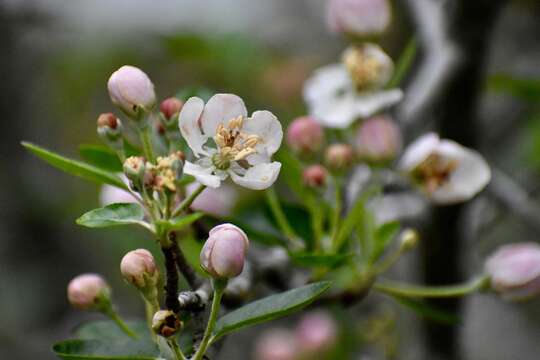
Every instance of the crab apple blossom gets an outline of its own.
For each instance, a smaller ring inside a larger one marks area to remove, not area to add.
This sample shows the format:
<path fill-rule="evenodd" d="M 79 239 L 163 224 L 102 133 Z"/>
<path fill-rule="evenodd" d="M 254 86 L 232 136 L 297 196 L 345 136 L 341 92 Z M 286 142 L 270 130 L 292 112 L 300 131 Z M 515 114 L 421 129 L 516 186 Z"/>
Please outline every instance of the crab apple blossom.
<path fill-rule="evenodd" d="M 185 174 L 194 176 L 200 183 L 209 187 L 216 188 L 220 186 L 221 182 L 230 176 L 233 182 L 239 185 L 250 189 L 259 190 L 266 189 L 276 181 L 280 171 L 281 163 L 271 161 L 271 156 L 279 149 L 283 135 L 281 124 L 270 111 L 255 111 L 249 118 L 244 104 L 241 98 L 232 94 L 216 94 L 205 104 L 200 98 L 192 97 L 185 103 L 179 117 L 179 125 L 181 133 L 197 159 L 195 162 L 186 161 L 184 169 Z"/>
<path fill-rule="evenodd" d="M 209 233 L 209 237 L 206 241 L 200 253 L 200 262 L 203 269 L 214 278 L 232 278 L 238 276 L 242 271 L 244 266 L 245 258 L 249 245 L 249 241 L 247 235 L 239 228 L 232 224 L 222 224 L 213 228 Z"/>
<path fill-rule="evenodd" d="M 505 245 L 501 247 L 493 254 L 488 258 L 485 264 L 485 271 L 490 276 L 492 288 L 503 296 L 506 300 L 524 300 L 540 294 L 540 245 L 530 242 L 528 243 L 520 243 Z"/>
<path fill-rule="evenodd" d="M 294 333 L 286 329 L 273 329 L 264 333 L 257 341 L 255 352 L 255 359 L 260 360 L 294 360 L 299 358 L 299 350 L 295 340 Z"/>
<path fill-rule="evenodd" d="M 391 60 L 376 44 L 365 44 L 345 51 L 343 63 L 327 65 L 316 70 L 311 78 L 306 81 L 303 92 L 304 99 L 312 116 L 325 127 L 334 128 L 348 128 L 356 119 L 369 117 L 398 103 L 403 98 L 403 92 L 399 89 L 384 89 L 383 87 L 388 81 L 392 75 L 393 67 Z"/>
<path fill-rule="evenodd" d="M 487 163 L 479 153 L 450 140 L 440 139 L 436 133 L 429 133 L 422 136 L 408 146 L 400 160 L 398 167 L 410 175 L 413 180 L 434 203 L 443 205 L 463 202 L 470 199 L 483 189 L 489 183 L 491 176 L 491 171 Z"/>
<path fill-rule="evenodd" d="M 335 32 L 358 36 L 367 36 L 380 34 L 388 28 L 391 20 L 391 7 L 388 0 L 329 0 L 327 10 L 327 24 L 330 29 Z"/>
<path fill-rule="evenodd" d="M 303 170 L 303 180 L 306 185 L 313 188 L 317 188 L 325 185 L 327 179 L 328 173 L 325 167 L 318 164 L 309 166 Z"/>
<path fill-rule="evenodd" d="M 318 311 L 307 314 L 303 317 L 297 327 L 295 332 L 298 345 L 303 353 L 307 353 L 314 354 L 320 352 L 328 351 L 337 342 L 337 327 L 335 321 L 328 313 L 322 311 Z"/>
<path fill-rule="evenodd" d="M 294 119 L 287 129 L 287 143 L 292 150 L 298 153 L 309 154 L 318 151 L 321 147 L 324 140 L 324 133 L 320 124 L 310 116 L 305 116 Z"/>
<path fill-rule="evenodd" d="M 392 160 L 400 151 L 402 144 L 402 136 L 399 128 L 388 116 L 376 116 L 364 121 L 360 126 L 356 135 L 355 142 L 356 152 L 360 158 L 372 162 L 378 162 Z"/>
<path fill-rule="evenodd" d="M 152 254 L 147 249 L 137 249 L 127 253 L 121 260 L 120 269 L 125 280 L 142 290 L 152 287 L 155 287 L 159 277 L 159 272 Z"/>
<path fill-rule="evenodd" d="M 108 285 L 102 277 L 96 274 L 82 274 L 72 279 L 69 283 L 67 289 L 67 294 L 69 302 L 76 308 L 83 310 L 87 310 L 98 309 L 100 306 L 102 301 L 110 296 L 110 289 Z"/>
<path fill-rule="evenodd" d="M 124 65 L 113 73 L 109 79 L 107 85 L 110 97 L 113 103 L 119 107 L 125 114 L 136 119 L 140 116 L 141 111 L 146 112 L 155 106 L 156 98 L 153 84 L 149 78 L 143 71 L 136 67 L 128 65 Z"/>

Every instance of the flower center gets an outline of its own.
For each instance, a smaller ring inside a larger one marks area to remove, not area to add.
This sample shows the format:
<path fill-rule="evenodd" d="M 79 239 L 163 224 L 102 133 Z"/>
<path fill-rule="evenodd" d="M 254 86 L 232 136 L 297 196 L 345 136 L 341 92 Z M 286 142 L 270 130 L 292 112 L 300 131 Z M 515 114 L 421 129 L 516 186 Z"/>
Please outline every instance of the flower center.
<path fill-rule="evenodd" d="M 218 152 L 212 158 L 214 165 L 219 169 L 224 170 L 229 167 L 231 161 L 239 161 L 243 160 L 248 156 L 257 152 L 255 147 L 261 140 L 259 136 L 247 134 L 241 131 L 243 126 L 244 120 L 243 116 L 239 116 L 230 120 L 225 124 L 219 124 L 214 139 L 218 149 Z"/>
<path fill-rule="evenodd" d="M 414 179 L 423 186 L 428 193 L 432 193 L 448 182 L 449 178 L 452 173 L 458 166 L 458 160 L 448 158 L 437 154 L 431 154 L 420 164 L 416 168 L 413 174 Z"/>
<path fill-rule="evenodd" d="M 343 57 L 343 62 L 347 69 L 358 91 L 363 91 L 374 87 L 379 83 L 383 69 L 381 62 L 375 57 L 364 53 L 361 49 L 354 48 L 346 51 Z"/>

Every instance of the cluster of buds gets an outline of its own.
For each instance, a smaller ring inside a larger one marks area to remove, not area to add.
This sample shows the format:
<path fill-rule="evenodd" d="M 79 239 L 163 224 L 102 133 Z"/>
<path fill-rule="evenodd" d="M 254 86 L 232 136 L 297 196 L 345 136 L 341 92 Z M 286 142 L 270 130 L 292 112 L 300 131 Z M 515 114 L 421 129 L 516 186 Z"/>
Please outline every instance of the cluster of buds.
<path fill-rule="evenodd" d="M 73 307 L 83 310 L 101 310 L 110 304 L 110 295 L 111 291 L 109 286 L 103 278 L 96 274 L 83 274 L 76 277 L 69 282 L 67 289 L 67 294 L 68 300 Z"/>
<path fill-rule="evenodd" d="M 151 303 L 157 299 L 157 285 L 159 278 L 159 272 L 152 254 L 147 249 L 138 249 L 129 252 L 121 259 L 120 270 L 125 280 L 137 288 L 145 298 L 147 300 Z"/>
<path fill-rule="evenodd" d="M 158 157 L 155 164 L 145 161 L 144 157 L 136 156 L 130 157 L 125 161 L 123 166 L 125 175 L 130 181 L 132 188 L 137 191 L 141 191 L 143 187 L 151 190 L 176 192 L 178 181 L 182 178 L 185 156 L 180 150 L 165 157 Z"/>

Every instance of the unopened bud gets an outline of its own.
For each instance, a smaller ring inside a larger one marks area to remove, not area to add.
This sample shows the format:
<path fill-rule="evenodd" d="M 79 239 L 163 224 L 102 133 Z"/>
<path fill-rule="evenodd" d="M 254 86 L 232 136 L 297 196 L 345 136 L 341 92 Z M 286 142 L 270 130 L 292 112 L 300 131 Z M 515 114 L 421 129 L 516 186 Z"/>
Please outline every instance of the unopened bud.
<path fill-rule="evenodd" d="M 123 127 L 121 121 L 114 114 L 110 113 L 103 113 L 98 117 L 97 122 L 97 130 L 98 134 L 107 144 L 115 149 L 119 149 L 123 147 L 122 134 Z"/>
<path fill-rule="evenodd" d="M 294 335 L 291 331 L 284 329 L 273 329 L 263 334 L 258 340 L 256 345 L 255 356 L 256 360 L 293 360 L 298 359 L 299 354 L 299 350 L 295 341 Z"/>
<path fill-rule="evenodd" d="M 326 150 L 325 155 L 325 161 L 327 165 L 331 170 L 340 171 L 344 170 L 350 167 L 354 160 L 354 154 L 351 145 L 339 143 L 341 144 L 333 144 L 329 146 Z"/>
<path fill-rule="evenodd" d="M 409 250 L 415 247 L 418 243 L 420 238 L 419 234 L 416 230 L 409 228 L 403 231 L 400 236 L 400 240 L 401 248 L 404 250 Z"/>
<path fill-rule="evenodd" d="M 179 319 L 175 313 L 169 310 L 160 310 L 155 313 L 152 320 L 152 328 L 155 333 L 159 335 L 164 337 L 168 337 L 172 336 L 182 329 L 182 323 Z"/>
<path fill-rule="evenodd" d="M 208 274 L 217 279 L 222 278 L 232 278 L 238 276 L 242 271 L 244 266 L 245 258 L 249 245 L 249 241 L 247 236 L 241 229 L 234 225 L 230 224 L 223 224 L 210 229 L 209 237 L 205 243 L 200 254 L 200 258 L 201 266 Z"/>
<path fill-rule="evenodd" d="M 358 36 L 368 36 L 377 35 L 385 31 L 389 25 L 391 20 L 391 8 L 388 0 L 331 0 L 328 2 L 327 15 L 327 23 L 330 29 L 335 32 L 348 34 Z"/>
<path fill-rule="evenodd" d="M 172 119 L 178 120 L 178 116 L 183 106 L 183 102 L 179 99 L 171 97 L 164 100 L 160 105 L 160 111 L 167 123 Z"/>
<path fill-rule="evenodd" d="M 303 317 L 296 330 L 296 336 L 297 342 L 303 354 L 308 354 L 315 355 L 316 353 L 328 351 L 330 349 L 335 345 L 337 338 L 337 327 L 335 321 L 328 313 L 320 311 L 314 313 L 308 314 Z"/>
<path fill-rule="evenodd" d="M 303 154 L 310 154 L 319 150 L 324 140 L 324 133 L 320 124 L 311 117 L 307 116 L 297 118 L 291 123 L 287 129 L 287 140 L 288 144 L 293 151 Z"/>
<path fill-rule="evenodd" d="M 532 243 L 519 243 L 502 246 L 492 255 L 487 260 L 485 266 L 486 273 L 490 276 L 492 288 L 503 296 L 506 300 L 525 300 L 540 294 L 540 244 Z"/>
<path fill-rule="evenodd" d="M 156 291 L 156 287 L 159 277 L 159 272 L 152 255 L 147 249 L 138 249 L 129 252 L 123 257 L 120 266 L 121 272 L 125 280 L 132 284 L 140 290 L 146 298 L 153 298 L 157 295 Z"/>
<path fill-rule="evenodd" d="M 303 174 L 303 180 L 306 185 L 313 188 L 318 188 L 324 186 L 326 182 L 327 176 L 327 171 L 325 167 L 321 165 L 317 164 L 316 165 L 312 165 L 304 169 Z"/>
<path fill-rule="evenodd" d="M 112 102 L 116 105 L 127 115 L 136 120 L 140 119 L 142 115 L 149 112 L 155 104 L 156 99 L 153 84 L 146 74 L 138 68 L 126 65 L 120 68 L 112 74 L 108 81 L 108 89 Z"/>
<path fill-rule="evenodd" d="M 394 67 L 392 59 L 376 44 L 367 43 L 360 46 L 351 46 L 344 51 L 343 56 L 343 62 L 349 73 L 358 91 L 362 91 L 379 89 L 385 86 L 391 78 L 393 73 Z"/>
<path fill-rule="evenodd" d="M 401 149 L 402 143 L 401 133 L 398 126 L 388 117 L 384 116 L 377 116 L 364 121 L 361 125 L 358 130 L 356 138 L 356 147 L 358 156 L 363 159 L 373 162 L 382 162 L 394 159 Z"/>
<path fill-rule="evenodd" d="M 145 158 L 138 156 L 131 156 L 124 161 L 123 168 L 125 176 L 129 179 L 136 190 L 140 191 L 142 186 L 144 182 L 146 167 Z"/>
<path fill-rule="evenodd" d="M 96 274 L 83 274 L 72 279 L 68 285 L 67 292 L 68 299 L 73 307 L 83 310 L 98 310 L 104 306 L 109 301 L 110 293 L 110 288 L 102 277 Z"/>

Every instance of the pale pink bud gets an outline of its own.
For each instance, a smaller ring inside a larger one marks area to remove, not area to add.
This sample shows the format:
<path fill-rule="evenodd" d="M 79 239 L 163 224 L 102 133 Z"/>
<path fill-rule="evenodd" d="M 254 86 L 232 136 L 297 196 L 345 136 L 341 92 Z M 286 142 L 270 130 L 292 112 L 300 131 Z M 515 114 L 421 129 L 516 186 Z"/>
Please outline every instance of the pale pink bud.
<path fill-rule="evenodd" d="M 402 143 L 401 133 L 399 128 L 388 116 L 377 116 L 364 121 L 361 125 L 358 130 L 356 138 L 356 147 L 358 155 L 363 159 L 375 162 L 392 160 L 398 154 L 401 149 Z"/>
<path fill-rule="evenodd" d="M 325 185 L 327 176 L 327 171 L 325 167 L 321 165 L 317 164 L 316 165 L 312 165 L 304 169 L 303 174 L 303 180 L 306 185 L 310 187 L 317 188 Z"/>
<path fill-rule="evenodd" d="M 181 100 L 174 97 L 170 97 L 166 99 L 160 104 L 160 111 L 167 120 L 179 114 L 183 106 L 183 102 Z"/>
<path fill-rule="evenodd" d="M 385 31 L 389 25 L 391 20 L 391 8 L 388 0 L 329 0 L 327 11 L 327 24 L 332 31 L 339 33 L 344 33 L 359 36 L 366 36 L 379 34 Z"/>
<path fill-rule="evenodd" d="M 493 289 L 501 294 L 505 299 L 512 300 L 523 300 L 534 296 L 540 294 L 540 245 L 531 242 L 529 243 L 519 243 L 502 246 L 492 255 L 487 260 L 485 266 L 485 270 L 491 279 L 491 285 Z"/>
<path fill-rule="evenodd" d="M 204 245 L 200 255 L 200 260 L 202 268 L 214 278 L 229 278 L 236 277 L 242 272 L 249 243 L 248 237 L 241 229 L 234 225 L 230 224 L 223 224 L 210 229 L 209 237 Z"/>
<path fill-rule="evenodd" d="M 300 153 L 311 153 L 319 150 L 324 140 L 324 133 L 320 124 L 311 117 L 307 116 L 297 118 L 291 123 L 287 129 L 287 141 L 290 148 L 294 151 Z"/>
<path fill-rule="evenodd" d="M 351 146 L 347 144 L 340 143 L 330 145 L 326 150 L 325 157 L 325 161 L 327 165 L 330 169 L 339 171 L 347 168 L 352 165 L 354 159 L 354 155 L 353 150 Z"/>
<path fill-rule="evenodd" d="M 156 285 L 159 275 L 158 270 L 153 256 L 147 249 L 138 249 L 129 252 L 122 258 L 120 266 L 121 273 L 125 279 L 139 289 L 143 289 L 154 286 Z"/>
<path fill-rule="evenodd" d="M 296 338 L 299 346 L 303 353 L 309 353 L 313 354 L 329 350 L 336 343 L 337 337 L 337 327 L 333 318 L 325 312 L 314 312 L 303 317 L 296 330 Z"/>
<path fill-rule="evenodd" d="M 284 329 L 273 329 L 263 334 L 258 340 L 256 345 L 255 356 L 256 360 L 293 360 L 298 359 L 299 353 L 294 335 L 291 331 Z"/>
<path fill-rule="evenodd" d="M 69 302 L 76 308 L 84 310 L 95 309 L 100 306 L 100 302 L 109 297 L 110 293 L 110 288 L 102 277 L 96 274 L 83 274 L 72 279 L 68 285 L 67 294 Z"/>
<path fill-rule="evenodd" d="M 156 100 L 154 89 L 154 85 L 146 74 L 137 67 L 126 65 L 120 68 L 112 74 L 108 81 L 108 89 L 112 102 L 128 115 L 134 117 L 138 116 L 141 110 L 144 111 L 150 110 L 154 105 Z"/>

